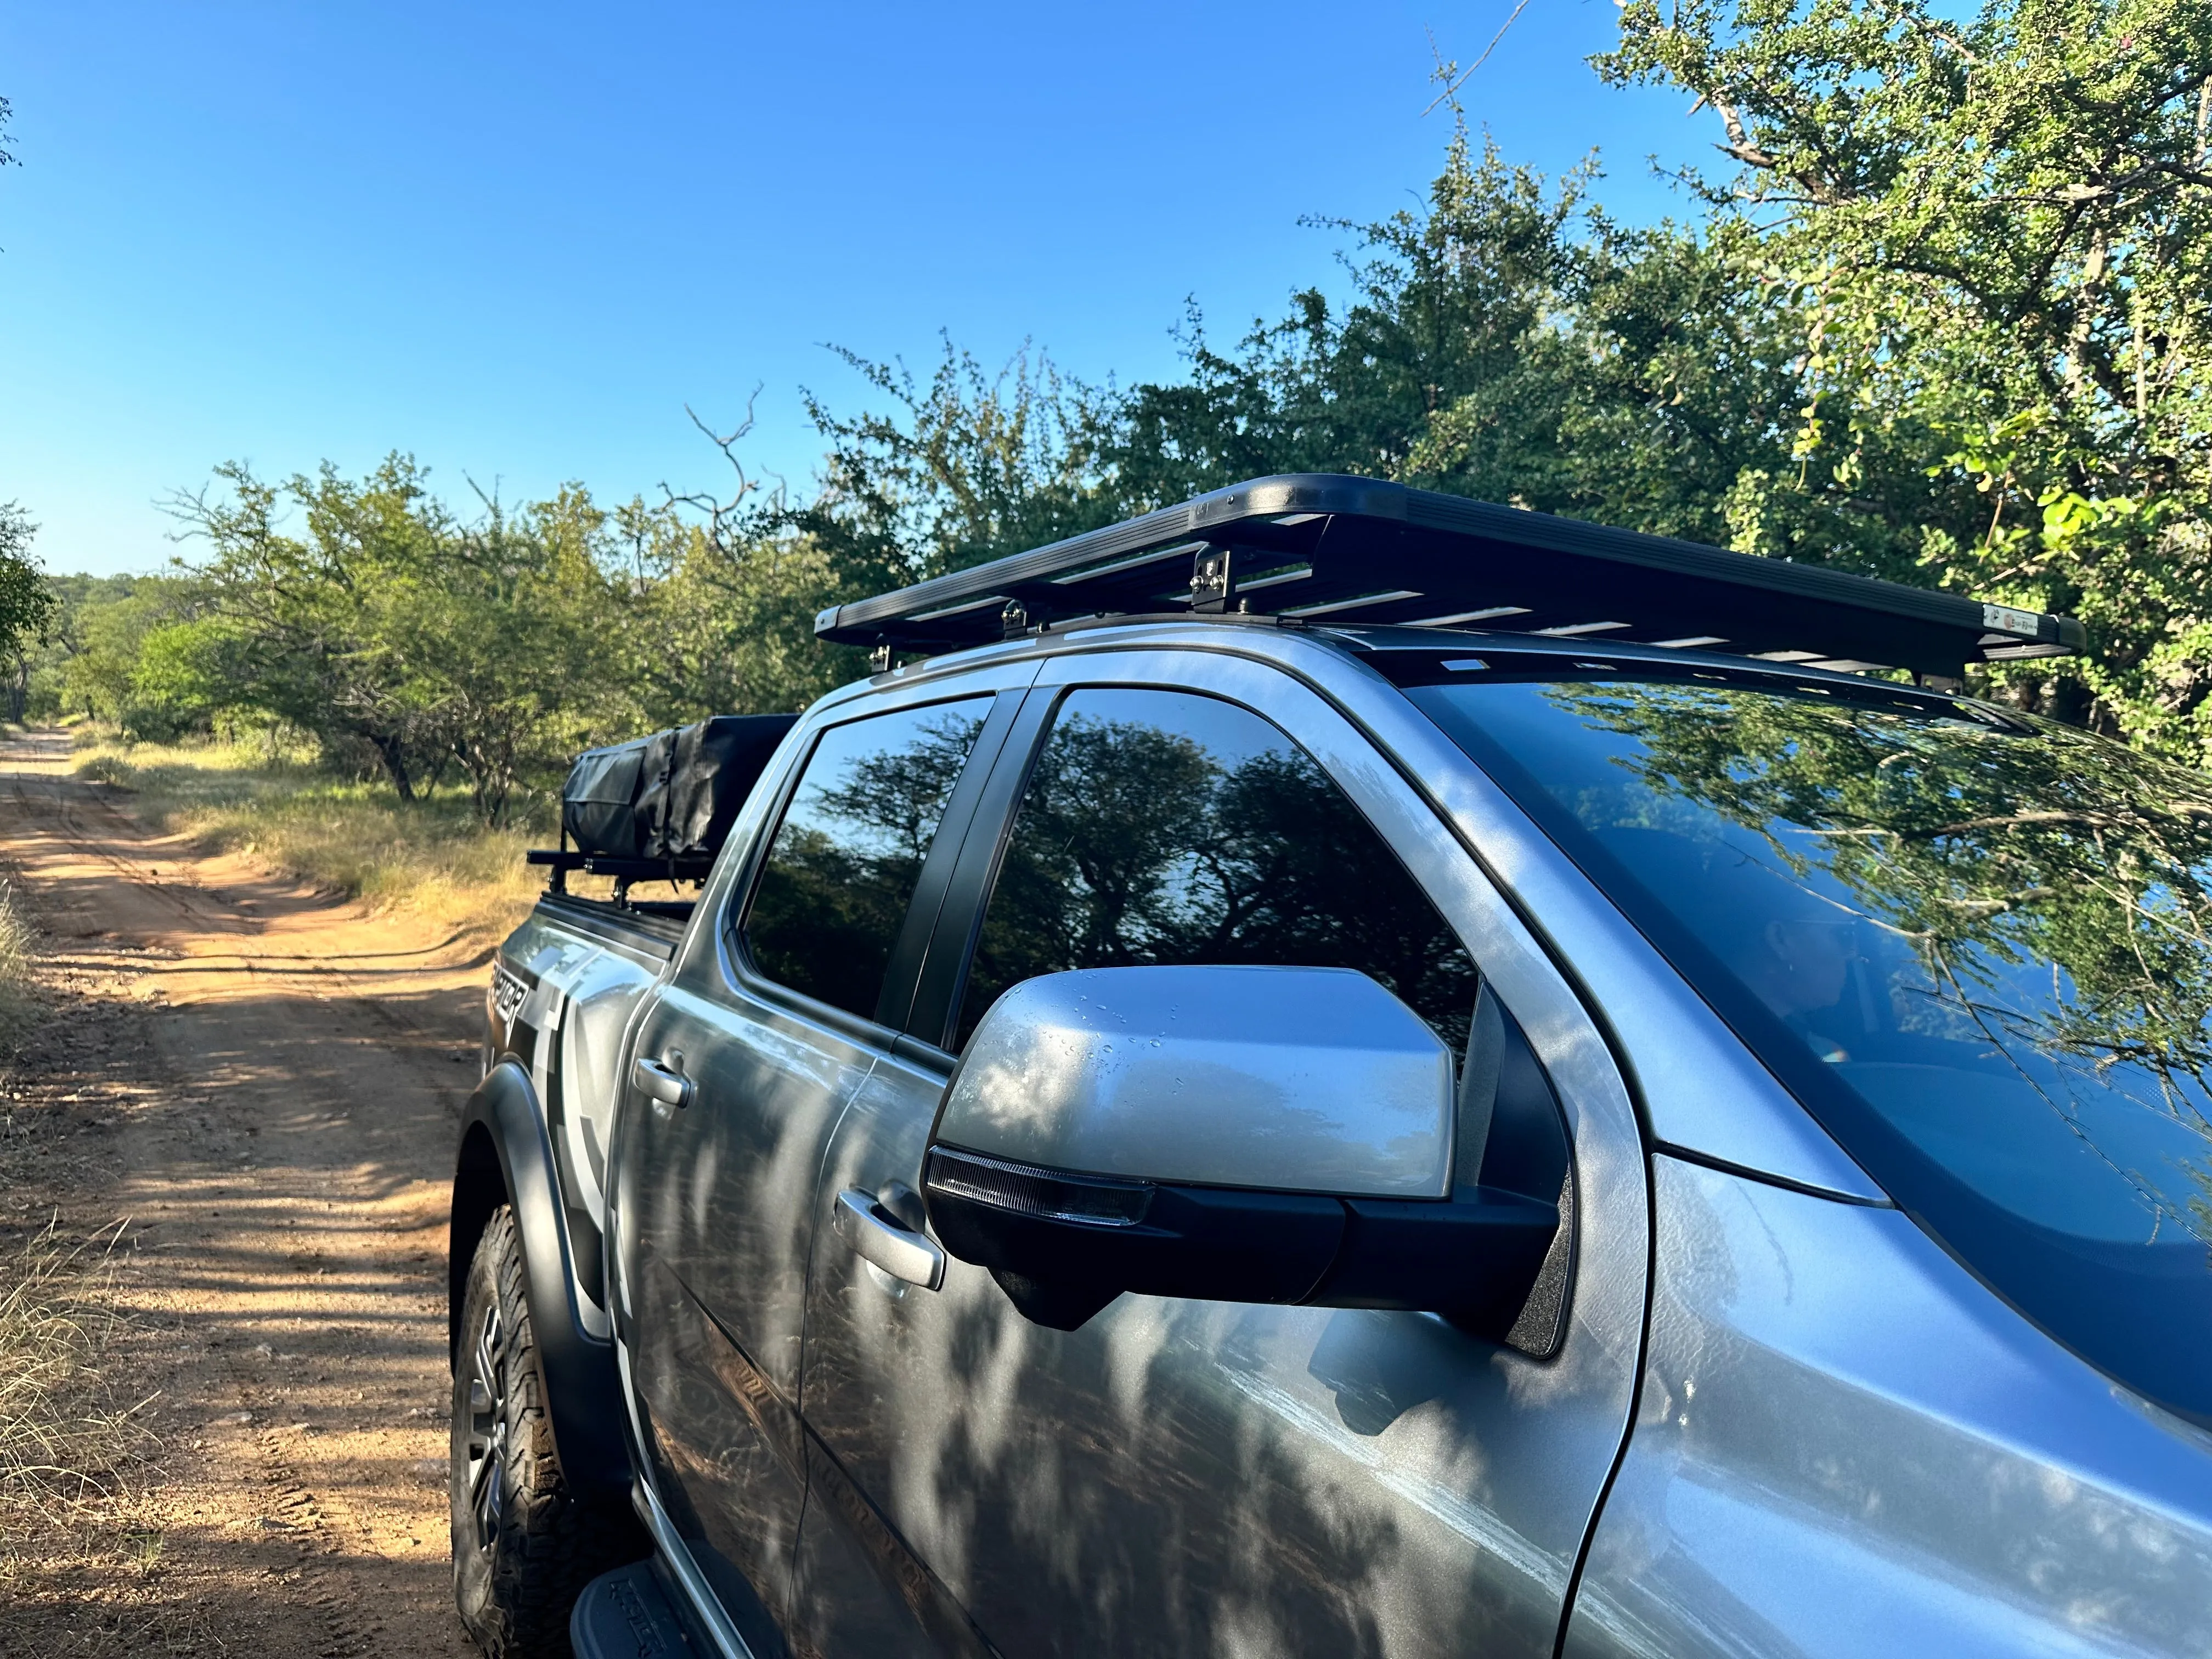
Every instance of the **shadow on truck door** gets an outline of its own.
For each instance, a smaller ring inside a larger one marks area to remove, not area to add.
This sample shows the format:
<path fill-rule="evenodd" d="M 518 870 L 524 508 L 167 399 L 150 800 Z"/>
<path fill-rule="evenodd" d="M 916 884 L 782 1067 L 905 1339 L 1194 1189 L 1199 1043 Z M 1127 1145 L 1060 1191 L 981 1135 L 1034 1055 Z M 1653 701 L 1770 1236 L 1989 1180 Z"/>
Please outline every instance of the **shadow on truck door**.
<path fill-rule="evenodd" d="M 984 1270 L 951 1260 L 939 1290 L 896 1283 L 817 1231 L 803 1393 L 813 1482 L 801 1534 L 793 1620 L 807 1648 L 839 1659 L 1066 1653 L 1552 1654 L 1572 1565 L 1626 1421 L 1641 1308 L 1641 1228 L 1613 1226 L 1609 1205 L 1596 1260 L 1633 1293 L 1560 1303 L 1523 1349 L 1481 1340 L 1431 1314 L 1253 1306 L 1124 1295 L 1073 1333 L 1030 1324 Z M 1007 825 L 1003 845 L 987 805 L 953 881 L 981 924 L 947 904 L 938 939 L 974 957 L 967 989 L 938 1012 L 933 1056 L 909 1046 L 874 1066 L 839 1125 L 816 1196 L 817 1218 L 849 1188 L 891 1206 L 915 1184 L 955 1049 L 993 995 L 1032 974 L 1103 966 L 1224 961 L 1353 968 L 1378 980 L 1457 1046 L 1467 1043 L 1480 986 L 1460 915 L 1448 922 L 1375 822 L 1418 835 L 1427 809 L 1377 799 L 1396 785 L 1356 732 L 1290 682 L 1235 664 L 1219 671 L 1249 707 L 1186 690 L 1215 659 L 1155 654 L 1115 672 L 1096 659 L 1046 669 L 1124 683 L 1070 689 L 1032 759 L 1012 747 L 986 794 Z M 1516 1154 L 1548 1198 L 1569 1170 L 1565 1124 L 1547 1075 L 1510 1012 L 1481 1026 L 1513 1051 L 1493 1059 L 1491 1154 Z M 1050 695 L 1042 683 L 1028 701 L 1026 731 Z"/>
<path fill-rule="evenodd" d="M 689 1099 L 679 1106 L 631 1094 L 618 1154 L 616 1233 L 624 1301 L 621 1325 L 655 1492 L 740 1629 L 761 1652 L 777 1651 L 806 1478 L 796 1410 L 812 1185 L 838 1116 L 890 1041 L 884 1016 L 902 1014 L 943 881 L 930 878 L 938 829 L 969 810 L 957 786 L 979 744 L 1001 738 L 1011 713 L 992 723 L 993 697 L 974 696 L 830 724 L 817 736 L 787 795 L 772 837 L 720 918 L 706 917 L 639 1019 L 634 1054 L 689 1079 Z"/>

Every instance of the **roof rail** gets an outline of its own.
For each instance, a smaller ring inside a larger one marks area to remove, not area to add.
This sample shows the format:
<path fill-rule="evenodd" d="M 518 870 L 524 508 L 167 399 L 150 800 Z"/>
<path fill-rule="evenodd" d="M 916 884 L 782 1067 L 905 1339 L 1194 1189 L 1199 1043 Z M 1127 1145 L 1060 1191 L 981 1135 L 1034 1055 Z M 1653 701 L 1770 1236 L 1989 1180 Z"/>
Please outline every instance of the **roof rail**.
<path fill-rule="evenodd" d="M 1248 613 L 1328 625 L 1449 627 L 1705 649 L 1847 671 L 1889 667 L 1955 678 L 1967 662 L 2070 654 L 2087 642 L 2078 621 L 1804 565 L 1345 475 L 1287 474 L 1253 480 L 1082 535 L 820 613 L 815 632 L 823 641 L 923 653 L 970 647 L 1034 628 L 1091 618 Z"/>

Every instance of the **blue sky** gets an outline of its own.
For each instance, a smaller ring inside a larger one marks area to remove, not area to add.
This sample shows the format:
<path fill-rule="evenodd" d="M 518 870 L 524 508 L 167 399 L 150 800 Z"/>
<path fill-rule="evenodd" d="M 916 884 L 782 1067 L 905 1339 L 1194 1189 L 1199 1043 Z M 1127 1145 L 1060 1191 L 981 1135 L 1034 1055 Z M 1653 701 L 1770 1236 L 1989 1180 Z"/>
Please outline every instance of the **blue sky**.
<path fill-rule="evenodd" d="M 805 488 L 820 448 L 799 402 L 802 384 L 848 410 L 864 399 L 824 341 L 927 367 L 940 328 L 994 363 L 1031 337 L 1079 375 L 1132 381 L 1178 372 L 1171 331 L 1191 295 L 1224 336 L 1331 273 L 1336 233 L 1299 227 L 1302 215 L 1370 219 L 1409 204 L 1437 167 L 1449 118 L 1428 114 L 1429 38 L 1469 61 L 1505 21 L 1511 3 L 1093 7 L 606 5 L 35 0 L 0 11 L 0 94 L 12 100 L 17 167 L 0 169 L 0 488 L 43 525 L 38 549 L 52 569 L 154 569 L 173 552 L 156 501 L 234 458 L 278 476 L 328 459 L 358 473 L 392 447 L 413 451 L 448 497 L 465 498 L 465 473 L 516 500 L 581 478 L 605 499 L 714 483 L 719 465 L 684 409 L 727 423 L 763 385 L 749 459 Z M 1597 146 L 1608 170 L 1600 197 L 1626 217 L 1656 216 L 1674 204 L 1644 157 L 1686 158 L 1709 137 L 1672 94 L 1607 90 L 1582 61 L 1612 36 L 1611 0 L 1533 0 L 1463 94 L 1510 157 L 1558 172 Z"/>

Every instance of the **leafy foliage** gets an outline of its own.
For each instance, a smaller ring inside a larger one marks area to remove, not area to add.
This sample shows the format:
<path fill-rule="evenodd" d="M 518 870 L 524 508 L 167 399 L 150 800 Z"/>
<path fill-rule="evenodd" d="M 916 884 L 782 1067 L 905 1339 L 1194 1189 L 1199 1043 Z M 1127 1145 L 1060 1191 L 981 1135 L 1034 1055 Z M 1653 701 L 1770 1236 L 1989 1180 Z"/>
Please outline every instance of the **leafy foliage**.
<path fill-rule="evenodd" d="M 811 629 L 817 610 L 850 590 L 821 538 L 753 519 L 702 523 L 670 501 L 653 507 L 636 499 L 608 514 L 599 533 L 625 607 L 606 618 L 623 622 L 607 642 L 620 653 L 599 671 L 622 679 L 645 727 L 681 724 L 714 714 L 796 709 L 865 671 L 860 653 L 817 644 Z"/>
<path fill-rule="evenodd" d="M 114 720 L 137 738 L 162 740 L 194 729 L 308 733 L 341 769 L 380 772 L 404 803 L 459 775 L 483 823 L 503 823 L 520 789 L 544 788 L 575 750 L 610 735 L 719 714 L 793 708 L 851 674 L 850 654 L 819 652 L 811 642 L 811 617 L 828 595 L 829 566 L 805 538 L 634 501 L 609 512 L 577 485 L 516 510 L 486 497 L 477 519 L 465 521 L 430 493 L 422 470 L 397 453 L 357 482 L 331 469 L 274 484 L 235 465 L 218 468 L 215 485 L 173 504 L 206 556 L 170 578 L 70 579 L 53 591 L 62 615 L 43 687 L 52 712 L 76 708 Z"/>
<path fill-rule="evenodd" d="M 11 716 L 19 720 L 24 716 L 23 701 L 27 683 L 29 647 L 46 635 L 58 604 L 29 547 L 37 530 L 16 502 L 0 502 L 0 657 L 13 659 L 17 668 L 13 680 Z M 0 100 L 0 131 L 3 131 L 7 106 Z"/>
<path fill-rule="evenodd" d="M 1040 545 L 1113 521 L 1119 511 L 1096 487 L 1103 447 L 1111 428 L 1114 395 L 1063 374 L 1044 354 L 1025 347 L 994 376 L 946 339 L 937 367 L 925 387 L 902 361 L 881 364 L 839 347 L 836 353 L 893 405 L 891 412 L 841 418 L 810 392 L 806 408 L 830 444 L 820 498 L 793 520 L 817 536 L 843 579 L 860 592 L 915 582 L 1013 550 Z"/>
<path fill-rule="evenodd" d="M 2085 659 L 1992 671 L 1984 687 L 2015 702 L 2201 762 L 2212 755 L 2212 12 L 2190 0 L 1994 0 L 1962 21 L 1910 0 L 1629 0 L 1607 76 L 1683 88 L 1721 125 L 1723 171 L 1685 175 L 1697 222 L 1625 228 L 1589 203 L 1594 163 L 1553 184 L 1455 133 L 1423 208 L 1351 231 L 1345 301 L 1309 289 L 1224 349 L 1194 312 L 1182 333 L 1190 371 L 1178 382 L 1074 390 L 1013 367 L 999 384 L 951 372 L 883 415 L 824 422 L 836 478 L 898 474 L 902 495 L 852 491 L 842 504 L 854 540 L 915 549 L 916 523 L 959 522 L 914 571 L 973 561 L 1269 471 L 1346 470 L 2082 617 L 2094 644 Z M 1029 434 L 1062 434 L 1002 472 L 988 513 L 963 513 L 962 446 L 1000 428 L 1010 386 Z"/>
<path fill-rule="evenodd" d="M 1917 0 L 1630 1 L 1608 76 L 1682 86 L 1716 112 L 1734 174 L 1694 180 L 1718 225 L 1750 240 L 1802 348 L 1792 470 L 1747 485 L 1740 512 L 1788 524 L 1809 512 L 1863 515 L 1893 570 L 1910 562 L 1942 585 L 2084 617 L 2097 646 L 2085 663 L 2005 676 L 2022 700 L 2203 757 L 2212 732 L 2205 647 L 2212 642 L 2211 423 L 2206 412 L 2212 317 L 2212 172 L 2206 164 L 2212 77 L 2212 12 L 2190 0 L 1996 0 L 1958 22 Z"/>

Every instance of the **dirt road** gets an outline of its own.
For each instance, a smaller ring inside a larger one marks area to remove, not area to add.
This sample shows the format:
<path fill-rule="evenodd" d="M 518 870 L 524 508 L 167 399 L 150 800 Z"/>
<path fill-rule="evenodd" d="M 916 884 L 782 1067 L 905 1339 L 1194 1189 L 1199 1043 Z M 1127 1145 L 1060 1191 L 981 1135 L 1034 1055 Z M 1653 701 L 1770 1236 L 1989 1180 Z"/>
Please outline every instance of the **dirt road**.
<path fill-rule="evenodd" d="M 451 1608 L 445 1511 L 444 1202 L 458 1110 L 475 1079 L 482 948 L 432 938 L 406 918 L 377 918 L 232 857 L 207 858 L 142 829 L 100 789 L 69 778 L 65 740 L 37 733 L 0 747 L 0 852 L 57 967 L 64 1003 L 26 1053 L 7 1106 L 18 1183 L 0 1196 L 12 1232 L 52 1203 L 82 1232 L 128 1216 L 124 1295 L 135 1316 L 124 1358 L 161 1441 L 135 1565 L 97 1566 L 23 1587 L 0 1610 L 0 1655 L 183 1652 L 257 1656 L 469 1655 Z"/>

